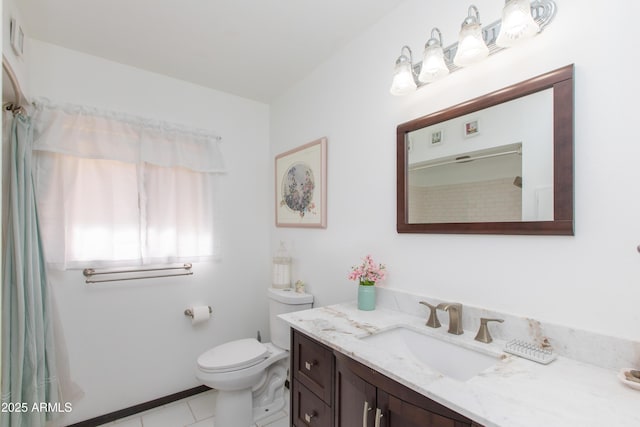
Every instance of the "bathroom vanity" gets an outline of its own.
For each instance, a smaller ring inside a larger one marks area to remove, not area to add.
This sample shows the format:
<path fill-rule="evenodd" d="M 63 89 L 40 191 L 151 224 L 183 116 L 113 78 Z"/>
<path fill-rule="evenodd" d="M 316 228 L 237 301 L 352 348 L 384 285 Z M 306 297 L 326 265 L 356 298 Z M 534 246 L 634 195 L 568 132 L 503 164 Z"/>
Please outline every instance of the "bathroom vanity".
<path fill-rule="evenodd" d="M 294 427 L 303 427 L 311 425 L 326 427 L 374 426 L 403 427 L 425 427 L 429 426 L 448 427 L 481 426 L 479 424 L 420 394 L 340 352 L 324 345 L 298 331 L 293 330 L 292 335 L 292 410 L 291 422 Z"/>
<path fill-rule="evenodd" d="M 291 425 L 296 427 L 315 426 L 351 427 L 356 426 L 383 427 L 444 426 L 562 427 L 573 426 L 640 426 L 640 414 L 637 409 L 640 393 L 619 382 L 615 371 L 559 355 L 547 366 L 503 352 L 505 341 L 499 338 L 488 344 L 480 343 L 473 339 L 476 331 L 466 328 L 463 335 L 448 334 L 445 325 L 439 329 L 425 327 L 426 318 L 387 308 L 378 308 L 372 312 L 358 311 L 355 303 L 346 303 L 287 314 L 280 317 L 292 326 L 291 371 Z M 444 363 L 453 362 L 453 370 L 446 373 L 446 366 L 435 369 L 422 361 L 418 354 L 412 356 L 395 344 L 396 332 L 407 332 L 410 341 L 435 340 L 462 349 L 462 360 L 452 352 Z M 466 352 L 492 358 L 488 365 L 481 365 L 464 372 Z"/>

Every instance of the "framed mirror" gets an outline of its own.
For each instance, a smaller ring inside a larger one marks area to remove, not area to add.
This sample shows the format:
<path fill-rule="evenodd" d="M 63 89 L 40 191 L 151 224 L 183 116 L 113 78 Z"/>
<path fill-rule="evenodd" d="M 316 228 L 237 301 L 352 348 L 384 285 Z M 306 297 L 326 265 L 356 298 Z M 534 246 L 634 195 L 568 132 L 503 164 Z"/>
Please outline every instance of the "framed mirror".
<path fill-rule="evenodd" d="M 402 233 L 511 234 L 573 235 L 573 87 L 574 66 L 570 65 L 397 126 L 397 232 Z"/>

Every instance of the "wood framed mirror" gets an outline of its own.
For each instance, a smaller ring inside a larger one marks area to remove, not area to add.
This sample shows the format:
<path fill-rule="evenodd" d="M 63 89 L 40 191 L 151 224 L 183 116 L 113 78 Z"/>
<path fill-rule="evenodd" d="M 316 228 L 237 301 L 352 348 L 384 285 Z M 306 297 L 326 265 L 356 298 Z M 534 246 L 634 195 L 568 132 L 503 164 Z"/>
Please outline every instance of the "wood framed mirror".
<path fill-rule="evenodd" d="M 574 235 L 573 177 L 574 67 L 569 65 L 457 105 L 399 125 L 397 129 L 397 232 L 402 233 L 511 234 L 550 235 Z"/>

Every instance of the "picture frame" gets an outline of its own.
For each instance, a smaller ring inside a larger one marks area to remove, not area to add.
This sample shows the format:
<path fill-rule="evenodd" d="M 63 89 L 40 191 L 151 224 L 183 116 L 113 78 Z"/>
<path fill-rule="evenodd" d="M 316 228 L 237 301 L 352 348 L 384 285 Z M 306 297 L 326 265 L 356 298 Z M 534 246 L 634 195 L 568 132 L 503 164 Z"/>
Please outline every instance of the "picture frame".
<path fill-rule="evenodd" d="M 442 129 L 441 129 L 431 132 L 430 145 L 431 146 L 437 146 L 442 144 L 444 140 L 444 133 Z"/>
<path fill-rule="evenodd" d="M 464 137 L 467 138 L 473 137 L 479 135 L 480 131 L 480 122 L 478 118 L 467 121 L 464 122 L 463 127 Z"/>
<path fill-rule="evenodd" d="M 279 154 L 275 157 L 275 220 L 278 227 L 327 228 L 327 138 L 323 137 L 283 153 Z"/>

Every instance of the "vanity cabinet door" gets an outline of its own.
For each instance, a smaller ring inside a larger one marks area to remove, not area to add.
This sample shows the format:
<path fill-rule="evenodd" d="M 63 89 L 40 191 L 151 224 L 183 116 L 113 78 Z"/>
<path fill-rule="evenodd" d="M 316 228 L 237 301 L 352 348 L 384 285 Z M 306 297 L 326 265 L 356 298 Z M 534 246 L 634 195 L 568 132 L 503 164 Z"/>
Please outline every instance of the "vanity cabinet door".
<path fill-rule="evenodd" d="M 448 418 L 406 401 L 400 399 L 381 390 L 378 390 L 377 403 L 383 414 L 383 418 L 380 425 L 387 427 L 468 427 L 470 424 Z"/>
<path fill-rule="evenodd" d="M 335 391 L 335 407 L 334 414 L 335 418 L 334 427 L 374 426 L 374 420 L 376 404 L 376 387 L 375 387 L 355 374 L 338 360 L 336 362 Z"/>

